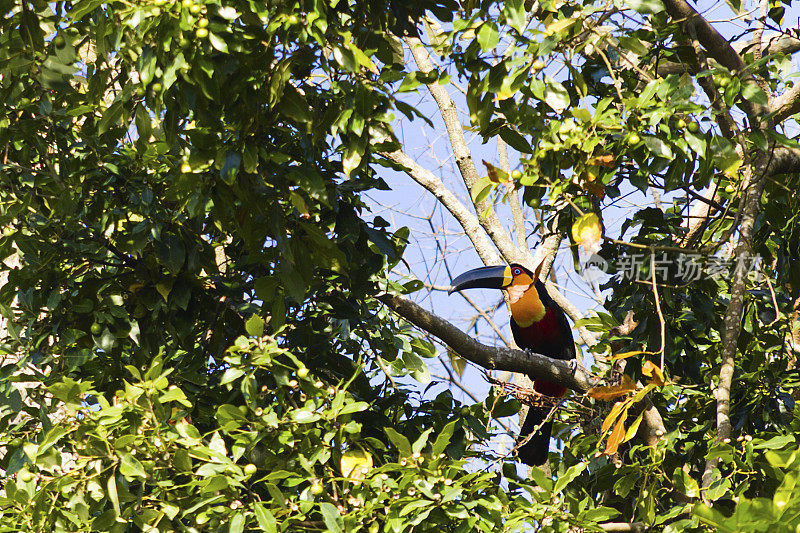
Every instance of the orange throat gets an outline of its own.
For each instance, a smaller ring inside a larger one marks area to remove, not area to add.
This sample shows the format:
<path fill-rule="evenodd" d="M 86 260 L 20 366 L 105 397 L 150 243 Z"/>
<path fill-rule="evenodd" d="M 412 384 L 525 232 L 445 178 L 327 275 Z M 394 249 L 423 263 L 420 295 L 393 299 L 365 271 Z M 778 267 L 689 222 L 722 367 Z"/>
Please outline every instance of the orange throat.
<path fill-rule="evenodd" d="M 543 319 L 546 312 L 545 308 L 534 285 L 515 285 L 510 286 L 506 289 L 509 299 L 511 314 L 517 324 L 521 327 L 527 327 Z"/>

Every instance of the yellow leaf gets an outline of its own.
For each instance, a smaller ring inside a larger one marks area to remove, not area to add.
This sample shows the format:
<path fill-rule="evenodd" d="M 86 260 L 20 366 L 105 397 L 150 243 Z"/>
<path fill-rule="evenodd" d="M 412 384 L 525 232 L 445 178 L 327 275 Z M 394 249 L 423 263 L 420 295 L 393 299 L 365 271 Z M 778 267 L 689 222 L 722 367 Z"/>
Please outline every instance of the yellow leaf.
<path fill-rule="evenodd" d="M 134 282 L 135 283 L 131 283 L 128 287 L 128 291 L 134 293 L 145 287 L 142 283 Z"/>
<path fill-rule="evenodd" d="M 642 389 L 637 392 L 636 394 L 628 399 L 633 403 L 640 401 L 657 386 L 651 382 Z"/>
<path fill-rule="evenodd" d="M 586 213 L 574 222 L 572 228 L 572 235 L 574 242 L 582 245 L 587 252 L 595 253 L 599 248 L 599 243 L 603 236 L 603 226 L 599 216 L 595 213 Z"/>
<path fill-rule="evenodd" d="M 643 412 L 639 414 L 639 415 L 631 426 L 626 430 L 625 436 L 622 442 L 626 442 L 633 438 L 638 430 L 640 424 L 643 418 Z"/>
<path fill-rule="evenodd" d="M 568 18 L 558 20 L 547 26 L 544 33 L 548 36 L 561 31 L 573 25 L 576 21 L 576 19 Z"/>
<path fill-rule="evenodd" d="M 615 354 L 612 356 L 612 360 L 619 360 L 628 358 L 632 356 L 642 354 L 646 352 L 642 351 L 638 350 L 640 351 L 632 351 Z"/>
<path fill-rule="evenodd" d="M 451 350 L 448 350 L 448 355 L 453 369 L 460 379 L 463 375 L 464 371 L 466 367 L 466 361 Z"/>
<path fill-rule="evenodd" d="M 647 360 L 644 364 L 642 368 L 642 373 L 646 376 L 651 377 L 651 382 L 659 386 L 663 386 L 665 383 L 665 379 L 663 374 L 660 368 L 650 360 Z"/>
<path fill-rule="evenodd" d="M 373 465 L 373 459 L 371 455 L 360 449 L 353 449 L 343 453 L 341 458 L 340 465 L 341 471 L 344 477 L 348 478 L 358 484 L 364 479 Z"/>
<path fill-rule="evenodd" d="M 738 171 L 740 167 L 741 167 L 743 163 L 742 159 L 737 158 L 724 168 L 723 171 L 727 176 L 732 178 L 737 176 Z"/>
<path fill-rule="evenodd" d="M 607 455 L 615 454 L 625 434 L 624 427 L 624 423 L 627 418 L 627 408 L 624 413 L 620 417 L 611 434 L 608 438 L 606 448 L 604 453 Z"/>
<path fill-rule="evenodd" d="M 586 393 L 589 397 L 600 400 L 611 400 L 627 394 L 635 390 L 635 384 L 628 375 L 623 375 L 621 382 L 618 384 L 610 386 L 595 386 Z"/>

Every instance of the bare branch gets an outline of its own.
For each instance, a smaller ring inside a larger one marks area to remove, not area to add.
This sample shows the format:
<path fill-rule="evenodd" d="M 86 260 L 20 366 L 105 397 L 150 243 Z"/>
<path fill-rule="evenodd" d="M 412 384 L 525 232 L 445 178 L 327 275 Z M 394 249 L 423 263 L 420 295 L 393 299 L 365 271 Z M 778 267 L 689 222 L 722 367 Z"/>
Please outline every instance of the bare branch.
<path fill-rule="evenodd" d="M 402 166 L 410 177 L 434 195 L 439 201 L 456 219 L 472 242 L 482 261 L 486 264 L 496 264 L 500 262 L 500 258 L 491 242 L 482 228 L 477 216 L 461 203 L 452 191 L 447 188 L 440 178 L 420 165 L 405 153 L 399 150 L 394 152 L 382 152 L 380 155 Z"/>
<path fill-rule="evenodd" d="M 509 182 L 507 185 L 507 192 L 511 210 L 518 247 L 522 251 L 528 251 L 527 245 L 523 214 L 521 209 L 519 197 L 513 183 Z M 498 147 L 498 156 L 501 169 L 508 174 L 511 173 L 508 155 L 507 144 L 502 138 L 498 137 L 497 141 Z"/>
<path fill-rule="evenodd" d="M 645 523 L 641 522 L 628 523 L 622 522 L 610 522 L 608 523 L 598 524 L 603 531 L 610 532 L 629 532 L 638 533 L 646 531 Z"/>
<path fill-rule="evenodd" d="M 776 123 L 780 123 L 785 119 L 794 114 L 800 112 L 800 83 L 796 83 L 793 87 L 787 90 L 773 99 L 770 103 L 770 112 L 774 114 L 773 119 Z"/>
<path fill-rule="evenodd" d="M 717 209 L 712 205 L 712 202 L 718 205 L 723 198 L 719 191 L 719 183 L 715 184 L 702 193 L 701 197 L 706 200 L 710 200 L 710 202 L 702 201 L 693 205 L 686 219 L 686 223 L 689 224 L 688 231 L 681 241 L 681 246 L 687 248 L 691 248 L 698 240 L 707 226 L 713 211 Z M 690 188 L 685 190 L 689 192 Z"/>

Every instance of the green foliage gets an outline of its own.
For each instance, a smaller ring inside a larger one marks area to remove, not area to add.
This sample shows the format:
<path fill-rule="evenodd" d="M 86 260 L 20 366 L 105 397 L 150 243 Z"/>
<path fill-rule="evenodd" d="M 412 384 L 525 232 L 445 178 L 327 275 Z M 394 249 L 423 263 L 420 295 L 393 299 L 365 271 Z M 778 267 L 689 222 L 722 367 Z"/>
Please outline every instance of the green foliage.
<path fill-rule="evenodd" d="M 626 371 L 633 382 L 651 377 L 653 354 L 663 354 L 667 382 L 647 389 L 667 428 L 649 447 L 621 416 L 618 454 L 603 456 L 601 422 L 612 407 L 596 400 L 597 417 L 581 418 L 568 409 L 557 415 L 555 434 L 565 443 L 549 475 L 538 469 L 521 478 L 510 458 L 484 446 L 495 433 L 490 420 L 515 414 L 519 402 L 490 398 L 464 407 L 446 391 L 431 399 L 410 383 L 432 381 L 426 360 L 437 356 L 437 348 L 388 313 L 373 297 L 380 292 L 412 293 L 422 282 L 390 278 L 411 236 L 367 211 L 362 193 L 387 186 L 375 173 L 376 153 L 397 149 L 392 114 L 429 119 L 409 104 L 425 84 L 464 81 L 470 128 L 486 140 L 500 138 L 521 155 L 519 173 L 496 171 L 471 190 L 473 200 L 491 200 L 515 185 L 556 231 L 566 231 L 585 212 L 602 214 L 625 191 L 657 188 L 670 195 L 665 209 L 643 208 L 622 224 L 622 234 L 635 248 L 607 242 L 599 253 L 615 266 L 631 251 L 670 250 L 687 238 L 685 190 L 717 185 L 724 208 L 685 248 L 718 255 L 740 211 L 749 158 L 775 146 L 798 147 L 791 129 L 757 131 L 745 126 L 734 136 L 715 125 L 721 113 L 698 94 L 698 83 L 710 83 L 735 117 L 791 85 L 789 55 L 742 56 L 763 84 L 700 57 L 657 2 L 628 2 L 649 23 L 640 26 L 592 2 L 540 2 L 532 19 L 527 2 L 274 1 L 0 2 L 0 259 L 4 259 L 0 314 L 7 319 L 0 373 L 0 466 L 3 470 L 0 529 L 73 531 L 366 530 L 407 531 L 594 530 L 607 521 L 642 522 L 653 529 L 757 531 L 798 526 L 797 370 L 785 340 L 797 320 L 792 307 L 800 290 L 797 173 L 769 177 L 753 239 L 771 283 L 750 277 L 731 397 L 732 439 L 716 443 L 715 404 L 707 385 L 718 379 L 730 277 L 680 284 L 670 270 L 654 296 L 651 285 L 616 277 L 605 312 L 580 324 L 602 335 L 592 353 L 628 352 Z M 428 19 L 431 46 L 452 68 L 425 74 L 405 65 L 398 36 L 411 34 L 424 12 L 445 23 L 445 31 Z M 697 65 L 692 71 L 640 77 L 664 64 Z M 615 328 L 634 310 L 635 327 L 621 335 Z M 706 462 L 716 458 L 707 489 L 700 500 Z M 656 273 L 644 264 L 643 280 Z M 637 67 L 619 66 L 623 56 Z"/>

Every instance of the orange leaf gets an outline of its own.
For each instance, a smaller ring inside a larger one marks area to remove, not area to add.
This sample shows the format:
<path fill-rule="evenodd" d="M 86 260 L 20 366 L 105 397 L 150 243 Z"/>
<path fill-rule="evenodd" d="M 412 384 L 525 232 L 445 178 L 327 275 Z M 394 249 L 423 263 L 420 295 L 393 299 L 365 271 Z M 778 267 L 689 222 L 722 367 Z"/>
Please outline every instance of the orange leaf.
<path fill-rule="evenodd" d="M 611 455 L 617 452 L 618 447 L 625 435 L 624 423 L 627 418 L 627 408 L 624 413 L 620 417 L 611 434 L 608 438 L 606 448 L 604 453 L 607 455 Z"/>
<path fill-rule="evenodd" d="M 663 386 L 666 381 L 664 376 L 660 368 L 648 359 L 642 367 L 642 373 L 647 376 L 651 378 L 651 382 L 659 386 Z"/>
<path fill-rule="evenodd" d="M 608 168 L 613 167 L 615 160 L 614 156 L 610 154 L 605 155 L 601 155 L 594 158 L 589 161 L 589 164 L 592 165 L 602 166 Z"/>
<path fill-rule="evenodd" d="M 600 400 L 611 400 L 627 394 L 635 390 L 635 384 L 628 375 L 623 375 L 621 382 L 620 384 L 609 386 L 595 386 L 586 393 L 589 397 Z"/>

